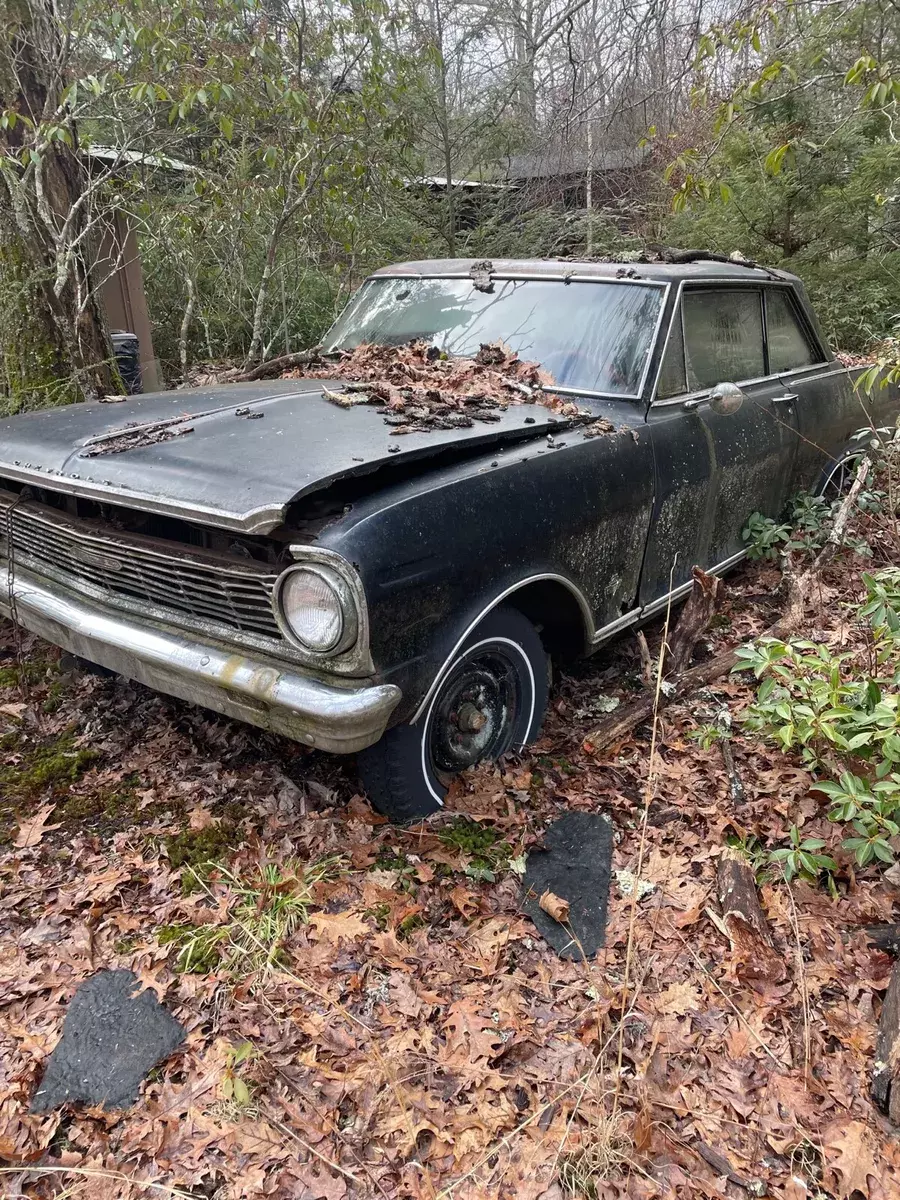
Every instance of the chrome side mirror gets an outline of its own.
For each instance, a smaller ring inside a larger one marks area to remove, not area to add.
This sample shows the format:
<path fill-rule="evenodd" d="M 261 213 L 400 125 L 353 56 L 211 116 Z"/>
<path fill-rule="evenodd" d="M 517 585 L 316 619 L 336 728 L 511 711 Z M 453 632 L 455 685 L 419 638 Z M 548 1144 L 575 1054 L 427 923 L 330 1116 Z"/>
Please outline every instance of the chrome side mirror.
<path fill-rule="evenodd" d="M 744 394 L 738 386 L 732 383 L 720 383 L 709 393 L 709 404 L 711 411 L 719 415 L 731 415 L 739 410 L 744 400 Z"/>

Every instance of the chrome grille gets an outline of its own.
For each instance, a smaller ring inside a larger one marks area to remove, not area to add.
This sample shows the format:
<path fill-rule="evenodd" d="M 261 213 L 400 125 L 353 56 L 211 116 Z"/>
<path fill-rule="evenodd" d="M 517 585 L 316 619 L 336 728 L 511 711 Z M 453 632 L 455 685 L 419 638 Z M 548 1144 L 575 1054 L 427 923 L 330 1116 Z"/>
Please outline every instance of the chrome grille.
<path fill-rule="evenodd" d="M 191 617 L 191 623 L 231 630 L 256 638 L 281 641 L 281 633 L 273 613 L 271 598 L 277 576 L 256 565 L 229 561 L 193 550 L 169 554 L 160 542 L 137 535 L 98 533 L 88 522 L 74 520 L 54 510 L 28 502 L 14 504 L 15 496 L 0 492 L 0 547 L 5 547 L 10 516 L 16 561 L 73 588 L 98 598 L 113 606 L 141 611 L 177 620 L 179 615 Z"/>

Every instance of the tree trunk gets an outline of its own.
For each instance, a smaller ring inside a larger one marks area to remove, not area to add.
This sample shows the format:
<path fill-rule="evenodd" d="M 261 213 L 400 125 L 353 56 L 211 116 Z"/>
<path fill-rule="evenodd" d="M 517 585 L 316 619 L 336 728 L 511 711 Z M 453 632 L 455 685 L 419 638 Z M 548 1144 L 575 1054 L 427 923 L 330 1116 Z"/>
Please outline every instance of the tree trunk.
<path fill-rule="evenodd" d="M 86 176 L 75 149 L 75 136 L 69 113 L 61 103 L 66 68 L 64 45 L 52 0 L 0 0 L 0 109 L 17 114 L 11 126 L 0 130 L 0 153 L 6 165 L 0 173 L 0 328 L 3 332 L 6 382 L 14 405 L 87 398 L 118 390 L 119 381 L 98 297 L 92 287 L 88 258 L 92 245 L 89 206 L 85 201 Z M 52 125 L 70 142 L 46 136 Z"/>

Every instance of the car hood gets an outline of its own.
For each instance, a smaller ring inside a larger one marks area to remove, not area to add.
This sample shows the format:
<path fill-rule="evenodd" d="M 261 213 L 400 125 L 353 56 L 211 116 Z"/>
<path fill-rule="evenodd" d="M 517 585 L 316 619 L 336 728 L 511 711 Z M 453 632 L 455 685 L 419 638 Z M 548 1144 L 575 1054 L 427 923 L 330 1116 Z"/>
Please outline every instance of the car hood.
<path fill-rule="evenodd" d="M 442 453 L 544 434 L 559 421 L 543 405 L 514 405 L 499 414 L 500 420 L 467 428 L 394 435 L 374 406 L 363 404 L 344 409 L 327 400 L 322 389 L 340 390 L 340 381 L 281 380 L 266 384 L 242 384 L 137 396 L 120 403 L 97 402 L 64 406 L 0 420 L 0 477 L 107 502 L 251 533 L 266 533 L 281 524 L 289 503 L 342 478 Z"/>

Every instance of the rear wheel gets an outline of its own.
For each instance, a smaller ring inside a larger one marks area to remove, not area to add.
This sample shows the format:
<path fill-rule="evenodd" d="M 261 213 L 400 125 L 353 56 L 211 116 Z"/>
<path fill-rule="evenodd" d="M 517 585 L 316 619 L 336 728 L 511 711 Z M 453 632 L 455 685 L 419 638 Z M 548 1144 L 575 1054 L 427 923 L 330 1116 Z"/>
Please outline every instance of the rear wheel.
<path fill-rule="evenodd" d="M 377 744 L 358 756 L 361 781 L 374 807 L 397 822 L 419 819 L 441 809 L 452 776 L 480 761 L 494 759 L 537 738 L 547 704 L 548 684 L 548 659 L 539 636 L 531 622 L 515 609 L 503 606 L 490 613 L 470 635 L 441 680 L 427 708 L 417 723 L 390 729 Z"/>
<path fill-rule="evenodd" d="M 864 454 L 860 453 L 847 456 L 836 463 L 827 473 L 821 488 L 821 495 L 831 501 L 842 499 L 851 487 Z"/>

